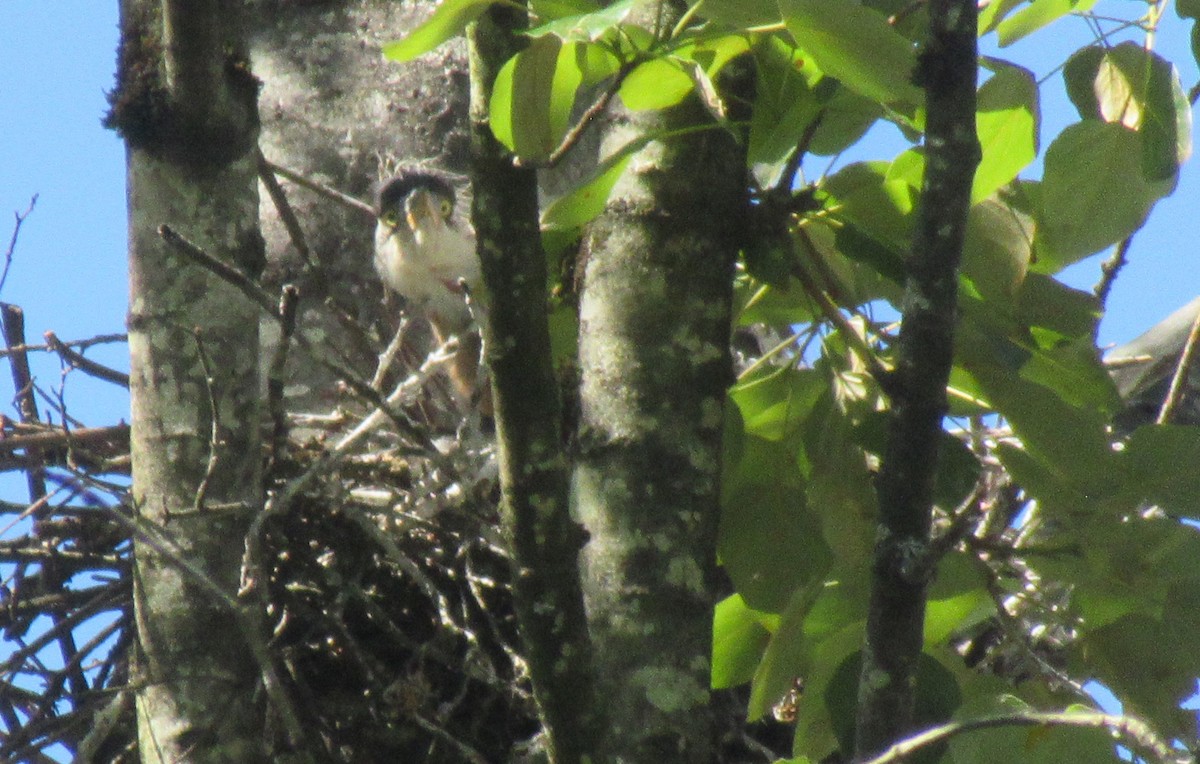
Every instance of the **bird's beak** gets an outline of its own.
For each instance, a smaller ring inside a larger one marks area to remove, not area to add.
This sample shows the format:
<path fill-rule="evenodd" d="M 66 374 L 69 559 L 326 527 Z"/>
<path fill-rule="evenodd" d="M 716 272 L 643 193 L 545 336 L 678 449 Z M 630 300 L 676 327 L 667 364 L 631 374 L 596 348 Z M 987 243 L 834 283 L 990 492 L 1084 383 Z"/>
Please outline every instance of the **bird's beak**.
<path fill-rule="evenodd" d="M 415 189 L 405 201 L 405 212 L 410 229 L 415 232 L 425 229 L 433 222 L 439 220 L 435 201 L 432 195 L 423 189 Z"/>

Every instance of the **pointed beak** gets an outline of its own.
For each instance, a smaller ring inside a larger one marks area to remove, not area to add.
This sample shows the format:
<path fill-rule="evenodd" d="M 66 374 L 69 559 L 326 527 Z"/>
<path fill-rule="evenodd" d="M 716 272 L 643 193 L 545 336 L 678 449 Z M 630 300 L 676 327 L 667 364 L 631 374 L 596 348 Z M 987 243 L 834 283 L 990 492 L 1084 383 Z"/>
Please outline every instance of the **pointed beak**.
<path fill-rule="evenodd" d="M 429 229 L 440 221 L 437 208 L 437 204 L 432 194 L 423 189 L 414 189 L 405 201 L 405 213 L 410 228 L 414 233 Z"/>

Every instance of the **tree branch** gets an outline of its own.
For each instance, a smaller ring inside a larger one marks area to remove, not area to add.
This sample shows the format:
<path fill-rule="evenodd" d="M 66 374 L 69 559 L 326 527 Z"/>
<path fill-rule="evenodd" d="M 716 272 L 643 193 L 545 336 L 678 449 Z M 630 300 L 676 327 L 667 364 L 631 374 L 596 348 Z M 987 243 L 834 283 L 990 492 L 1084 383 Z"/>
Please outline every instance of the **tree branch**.
<path fill-rule="evenodd" d="M 514 600 L 529 662 L 534 693 L 549 738 L 551 759 L 562 764 L 576 764 L 595 750 L 597 735 L 591 673 L 591 651 L 578 564 L 583 535 L 570 516 L 567 460 L 561 444 L 562 420 L 558 381 L 553 368 L 546 302 L 546 262 L 539 231 L 536 171 L 515 167 L 508 152 L 494 139 L 487 117 L 492 85 L 501 66 L 524 44 L 518 33 L 527 23 L 526 12 L 493 5 L 470 30 L 473 217 L 485 285 L 492 300 L 485 329 L 492 380 L 500 469 L 502 525 L 515 563 Z"/>
<path fill-rule="evenodd" d="M 952 362 L 957 308 L 957 271 L 961 259 L 972 180 L 981 154 L 976 134 L 977 8 L 974 0 L 932 0 L 929 6 L 930 34 L 913 79 L 926 90 L 927 134 L 925 144 L 927 160 L 906 290 L 892 397 L 892 418 L 889 439 L 878 482 L 880 518 L 872 570 L 872 588 L 858 699 L 855 752 L 860 759 L 875 754 L 905 734 L 911 727 L 914 709 L 916 667 L 922 649 L 931 526 L 932 497 L 943 417 L 947 410 L 946 387 Z"/>

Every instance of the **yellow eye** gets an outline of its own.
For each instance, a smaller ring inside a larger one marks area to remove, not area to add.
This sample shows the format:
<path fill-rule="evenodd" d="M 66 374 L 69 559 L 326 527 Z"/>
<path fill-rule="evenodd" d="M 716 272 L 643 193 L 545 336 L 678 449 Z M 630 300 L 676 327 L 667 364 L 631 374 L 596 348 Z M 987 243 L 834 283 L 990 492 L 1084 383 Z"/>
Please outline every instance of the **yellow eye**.
<path fill-rule="evenodd" d="M 398 224 L 399 220 L 398 214 L 393 210 L 388 210 L 381 215 L 381 220 L 386 226 L 394 227 Z"/>
<path fill-rule="evenodd" d="M 440 204 L 439 208 L 441 213 L 444 217 L 448 217 L 452 210 L 452 202 L 448 199 L 444 198 L 440 200 Z"/>

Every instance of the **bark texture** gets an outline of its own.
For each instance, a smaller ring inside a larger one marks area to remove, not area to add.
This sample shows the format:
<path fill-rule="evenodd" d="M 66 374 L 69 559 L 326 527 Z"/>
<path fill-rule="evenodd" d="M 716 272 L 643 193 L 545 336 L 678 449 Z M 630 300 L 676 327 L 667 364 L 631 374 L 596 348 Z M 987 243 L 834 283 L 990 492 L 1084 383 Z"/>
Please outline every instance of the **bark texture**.
<path fill-rule="evenodd" d="M 658 138 L 634 155 L 587 238 L 580 307 L 580 416 L 577 459 L 572 483 L 574 510 L 591 536 L 582 556 L 585 597 L 596 656 L 597 686 L 606 729 L 598 761 L 700 762 L 713 760 L 713 720 L 709 709 L 710 657 L 721 436 L 726 388 L 731 380 L 729 336 L 733 268 L 746 202 L 745 158 L 734 137 L 722 129 Z M 631 141 L 656 132 L 707 123 L 710 119 L 695 101 L 666 111 L 633 113 L 617 108 L 606 123 L 601 153 L 610 155 Z"/>
<path fill-rule="evenodd" d="M 960 262 L 972 183 L 980 152 L 975 127 L 977 62 L 976 40 L 977 10 L 974 0 L 934 0 L 929 5 L 930 35 L 914 79 L 926 90 L 926 168 L 906 287 L 893 390 L 891 431 L 878 482 L 880 516 L 872 573 L 872 587 L 856 719 L 856 756 L 862 759 L 882 750 L 910 730 L 913 718 L 917 662 L 922 650 L 927 583 L 933 575 L 930 542 L 932 496 L 943 417 L 947 409 L 945 390 L 952 362 Z"/>
<path fill-rule="evenodd" d="M 558 382 L 553 365 L 547 311 L 547 271 L 539 227 L 537 172 L 514 167 L 511 156 L 493 137 L 487 118 L 492 84 L 501 66 L 524 44 L 517 34 L 525 13 L 497 6 L 485 14 L 471 31 L 474 218 L 485 283 L 490 296 L 487 361 L 492 372 L 504 530 L 516 567 L 514 595 L 535 694 L 548 737 L 553 762 L 581 762 L 596 746 L 590 651 L 578 567 L 582 533 L 570 517 L 568 471 L 561 440 L 562 416 Z"/>
<path fill-rule="evenodd" d="M 134 675 L 142 762 L 264 761 L 262 718 L 253 695 L 259 675 L 234 604 L 246 530 L 260 502 L 257 309 L 236 290 L 172 252 L 158 232 L 166 224 L 222 260 L 250 273 L 262 268 L 254 147 L 257 130 L 254 94 L 234 5 L 214 0 L 167 3 L 127 0 L 122 5 L 122 43 L 118 86 L 110 119 L 127 140 L 131 299 L 130 305 L 132 494 L 143 532 L 136 537 L 134 582 L 138 645 Z"/>

